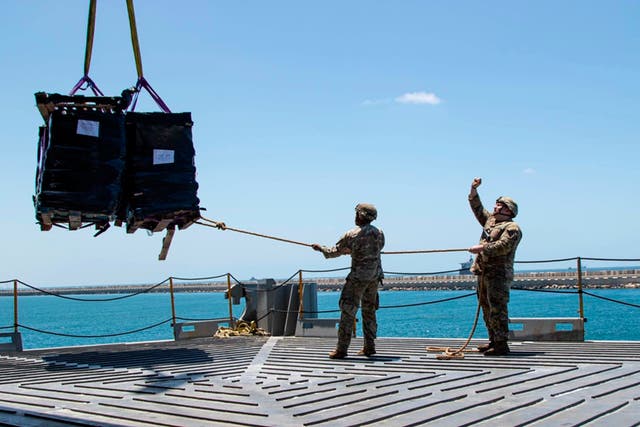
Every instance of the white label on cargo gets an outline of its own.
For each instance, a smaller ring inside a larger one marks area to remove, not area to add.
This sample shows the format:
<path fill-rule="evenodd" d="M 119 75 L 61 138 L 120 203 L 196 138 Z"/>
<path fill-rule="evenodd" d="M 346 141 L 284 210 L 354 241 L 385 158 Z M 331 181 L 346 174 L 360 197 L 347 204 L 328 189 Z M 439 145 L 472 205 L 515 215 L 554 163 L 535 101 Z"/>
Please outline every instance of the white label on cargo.
<path fill-rule="evenodd" d="M 174 150 L 170 150 L 154 149 L 153 152 L 153 165 L 160 164 L 167 164 L 174 163 Z"/>
<path fill-rule="evenodd" d="M 77 129 L 77 134 L 95 137 L 99 137 L 99 122 L 95 121 L 85 120 L 78 120 Z"/>

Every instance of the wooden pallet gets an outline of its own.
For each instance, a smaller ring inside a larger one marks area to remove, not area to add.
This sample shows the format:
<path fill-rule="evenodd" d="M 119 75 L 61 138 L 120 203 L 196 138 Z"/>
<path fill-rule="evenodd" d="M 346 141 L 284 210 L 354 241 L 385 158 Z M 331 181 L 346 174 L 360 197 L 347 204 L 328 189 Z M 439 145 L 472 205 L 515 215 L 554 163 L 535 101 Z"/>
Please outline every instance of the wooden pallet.
<path fill-rule="evenodd" d="M 48 231 L 52 229 L 54 225 L 62 226 L 72 231 L 87 227 L 94 226 L 96 230 L 101 230 L 106 228 L 113 218 L 107 214 L 103 215 L 94 213 L 88 214 L 79 211 L 56 209 L 48 209 L 36 212 L 36 217 L 37 221 L 40 226 L 41 231 Z"/>

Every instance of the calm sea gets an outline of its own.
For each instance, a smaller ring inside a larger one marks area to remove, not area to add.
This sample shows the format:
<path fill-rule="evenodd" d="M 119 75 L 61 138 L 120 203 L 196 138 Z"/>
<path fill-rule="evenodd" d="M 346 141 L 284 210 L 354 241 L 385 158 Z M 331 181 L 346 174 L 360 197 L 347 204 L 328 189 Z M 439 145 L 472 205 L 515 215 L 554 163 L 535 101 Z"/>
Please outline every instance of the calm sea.
<path fill-rule="evenodd" d="M 25 349 L 106 343 L 127 342 L 174 339 L 170 320 L 172 316 L 170 294 L 143 294 L 113 301 L 75 301 L 52 296 L 20 296 L 18 303 L 20 329 Z M 469 291 L 383 291 L 379 292 L 381 308 L 378 312 L 379 337 L 435 337 L 466 338 L 472 329 L 477 300 Z M 592 294 L 619 302 L 611 301 L 584 295 L 585 333 L 587 340 L 640 340 L 640 289 L 600 289 L 587 291 Z M 577 317 L 579 308 L 578 294 L 537 292 L 513 290 L 509 307 L 511 317 Z M 229 307 L 223 293 L 177 293 L 175 297 L 176 317 L 187 320 L 229 317 Z M 328 313 L 321 313 L 318 317 L 337 317 L 338 292 L 319 292 L 318 297 L 318 311 L 337 311 Z M 13 297 L 0 297 L 0 332 L 11 332 L 13 323 Z M 76 295 L 75 298 L 98 300 L 123 296 L 122 295 Z M 487 338 L 486 330 L 481 320 L 473 337 Z M 239 317 L 245 308 L 242 304 L 232 306 L 234 316 Z M 140 330 L 129 335 L 120 333 Z M 455 297 L 463 297 L 447 301 L 441 301 Z"/>

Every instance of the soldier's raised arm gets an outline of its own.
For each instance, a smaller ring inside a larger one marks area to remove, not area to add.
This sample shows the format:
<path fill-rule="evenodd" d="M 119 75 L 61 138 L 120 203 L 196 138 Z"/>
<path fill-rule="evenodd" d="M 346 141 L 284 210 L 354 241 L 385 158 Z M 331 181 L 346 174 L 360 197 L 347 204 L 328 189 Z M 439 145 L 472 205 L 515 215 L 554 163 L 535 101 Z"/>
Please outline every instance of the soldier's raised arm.
<path fill-rule="evenodd" d="M 471 190 L 470 188 L 469 198 L 471 198 L 477 196 L 477 188 L 481 185 L 482 181 L 482 179 L 478 177 L 477 177 L 475 178 L 474 178 L 471 184 Z"/>

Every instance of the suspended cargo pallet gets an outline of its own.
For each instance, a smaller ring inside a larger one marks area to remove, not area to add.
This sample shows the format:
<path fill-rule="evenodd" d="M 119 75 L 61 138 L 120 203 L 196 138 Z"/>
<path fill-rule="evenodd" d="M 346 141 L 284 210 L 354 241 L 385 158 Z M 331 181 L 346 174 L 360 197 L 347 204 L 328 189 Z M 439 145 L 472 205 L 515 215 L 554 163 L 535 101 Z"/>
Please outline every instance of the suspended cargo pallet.
<path fill-rule="evenodd" d="M 93 225 L 100 230 L 96 235 L 106 230 L 112 222 L 119 226 L 126 222 L 126 231 L 131 234 L 140 228 L 155 232 L 167 230 L 159 259 L 165 259 L 175 230 L 187 228 L 200 217 L 200 212 L 194 160 L 195 154 L 191 131 L 193 124 L 190 113 L 172 113 L 143 76 L 133 4 L 133 0 L 126 0 L 138 80 L 134 88 L 123 91 L 121 97 L 105 97 L 89 76 L 89 72 L 95 22 L 96 0 L 90 0 L 84 74 L 68 95 L 36 93 L 37 106 L 46 124 L 39 129 L 38 162 L 36 173 L 36 190 L 33 198 L 37 220 L 42 230 L 49 230 L 55 225 L 73 230 Z M 138 95 L 144 87 L 164 112 L 162 113 L 133 113 Z M 91 89 L 96 97 L 75 95 L 77 90 Z"/>
<path fill-rule="evenodd" d="M 35 100 L 46 124 L 39 129 L 38 160 L 34 201 L 37 221 L 43 231 L 49 230 L 54 224 L 73 230 L 92 225 L 103 230 L 113 221 L 121 203 L 122 187 L 126 157 L 125 116 L 124 110 L 128 104 L 127 97 L 100 97 L 68 96 L 38 92 Z"/>
<path fill-rule="evenodd" d="M 174 228 L 185 229 L 200 217 L 199 200 L 197 196 L 198 183 L 196 182 L 195 153 L 192 138 L 192 122 L 190 113 L 174 113 L 152 112 L 148 113 L 128 112 L 126 115 L 127 169 L 124 186 L 126 205 L 126 229 L 129 234 L 140 228 L 155 232 Z"/>

